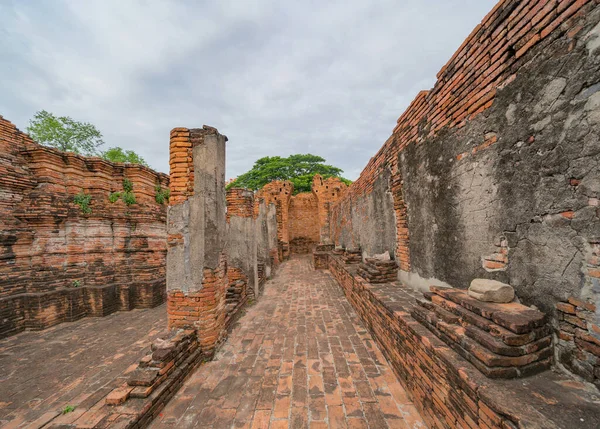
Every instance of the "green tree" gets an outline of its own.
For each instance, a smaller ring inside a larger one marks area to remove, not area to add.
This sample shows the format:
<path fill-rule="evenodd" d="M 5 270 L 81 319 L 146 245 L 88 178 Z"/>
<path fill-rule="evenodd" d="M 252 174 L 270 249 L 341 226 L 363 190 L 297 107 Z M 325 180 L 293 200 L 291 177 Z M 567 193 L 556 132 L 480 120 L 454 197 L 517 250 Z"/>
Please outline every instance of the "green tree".
<path fill-rule="evenodd" d="M 149 166 L 144 159 L 138 154 L 131 150 L 124 150 L 120 147 L 112 147 L 106 151 L 101 154 L 102 158 L 103 158 L 109 161 L 116 162 L 136 164 L 140 164 L 145 166 Z"/>
<path fill-rule="evenodd" d="M 288 180 L 294 184 L 294 194 L 302 192 L 310 192 L 314 175 L 319 174 L 324 178 L 333 177 L 339 177 L 344 183 L 349 184 L 352 182 L 340 176 L 343 171 L 339 168 L 326 164 L 324 158 L 310 154 L 296 154 L 286 158 L 277 156 L 273 157 L 265 157 L 256 161 L 252 169 L 236 178 L 236 179 L 227 185 L 227 189 L 234 188 L 244 188 L 254 190 L 258 190 L 268 183 L 274 180 Z"/>
<path fill-rule="evenodd" d="M 56 148 L 62 151 L 67 151 L 85 155 L 98 155 L 97 148 L 103 144 L 102 135 L 98 129 L 92 124 L 76 121 L 69 117 L 57 117 L 47 111 L 43 110 L 36 113 L 27 128 L 27 133 L 36 141 L 44 145 Z"/>

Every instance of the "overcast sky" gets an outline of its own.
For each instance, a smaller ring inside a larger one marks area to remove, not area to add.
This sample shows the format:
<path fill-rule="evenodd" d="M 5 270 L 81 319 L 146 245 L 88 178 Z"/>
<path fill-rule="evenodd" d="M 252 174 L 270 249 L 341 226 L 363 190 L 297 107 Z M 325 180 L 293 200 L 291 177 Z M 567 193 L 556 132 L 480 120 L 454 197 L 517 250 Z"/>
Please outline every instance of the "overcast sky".
<path fill-rule="evenodd" d="M 104 135 L 105 147 L 118 146 L 139 152 L 154 169 L 168 173 L 168 142 L 170 129 L 180 126 L 189 127 L 214 126 L 229 137 L 227 156 L 227 177 L 234 177 L 249 169 L 255 160 L 263 156 L 313 153 L 344 169 L 346 177 L 354 180 L 391 133 L 397 119 L 420 90 L 431 88 L 437 72 L 497 0 L 376 0 L 312 1 L 260 0 L 256 1 L 62 0 L 0 0 L 0 114 L 24 130 L 35 112 L 43 109 L 95 124 Z"/>

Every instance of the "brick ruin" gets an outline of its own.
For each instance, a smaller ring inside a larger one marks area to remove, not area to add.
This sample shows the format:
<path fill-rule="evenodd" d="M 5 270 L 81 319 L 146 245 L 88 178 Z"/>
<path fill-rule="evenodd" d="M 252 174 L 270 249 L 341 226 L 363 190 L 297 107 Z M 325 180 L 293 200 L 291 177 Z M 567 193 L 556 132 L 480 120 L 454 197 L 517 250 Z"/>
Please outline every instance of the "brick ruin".
<path fill-rule="evenodd" d="M 37 144 L 8 121 L 0 116 L 0 216 L 2 220 L 0 237 L 0 338 L 26 330 L 39 330 L 67 321 L 72 321 L 88 316 L 104 316 L 116 311 L 152 307 L 165 301 L 166 206 L 155 202 L 156 187 L 168 188 L 169 177 L 138 165 L 115 164 L 98 158 L 87 158 L 70 153 L 65 153 Z M 110 203 L 109 194 L 123 190 L 123 179 L 131 181 L 137 203 L 128 207 L 121 199 Z M 74 201 L 74 196 L 82 192 L 91 196 L 89 207 L 92 213 L 86 214 Z"/>
<path fill-rule="evenodd" d="M 439 73 L 433 89 L 421 92 L 400 117 L 392 134 L 349 188 L 337 178 L 314 177 L 311 192 L 294 195 L 293 183 L 275 180 L 256 192 L 240 189 L 225 190 L 226 137 L 213 127 L 172 129 L 170 136 L 170 178 L 139 166 L 120 165 L 41 147 L 0 117 L 0 213 L 5 221 L 0 237 L 3 264 L 0 268 L 0 336 L 118 310 L 157 305 L 166 299 L 170 335 L 153 343 L 151 352 L 103 399 L 102 408 L 86 411 L 127 427 L 146 427 L 198 364 L 212 358 L 246 305 L 260 298 L 265 281 L 289 255 L 312 253 L 314 269 L 328 269 L 373 337 L 430 428 L 561 428 L 576 419 L 584 429 L 600 426 L 597 400 L 600 374 L 600 0 L 501 0 L 473 31 Z M 517 297 L 510 302 L 484 302 L 465 291 L 475 278 L 511 284 Z M 124 178 L 131 180 L 139 204 L 109 203 L 109 193 L 122 190 Z M 72 198 L 82 190 L 92 196 L 91 214 L 83 214 Z M 172 191 L 168 209 L 155 201 L 156 185 Z"/>
<path fill-rule="evenodd" d="M 225 190 L 225 147 L 227 138 L 212 127 L 205 126 L 200 129 L 175 128 L 171 133 L 170 150 L 171 179 L 170 184 L 172 198 L 167 215 L 168 248 L 167 263 L 167 292 L 169 327 L 196 330 L 201 348 L 206 356 L 211 356 L 226 336 L 227 330 L 238 312 L 248 300 L 258 297 L 264 282 L 281 258 L 287 256 L 289 235 L 287 226 L 288 208 L 289 198 L 280 199 L 290 184 L 282 184 L 278 194 L 255 193 L 241 189 Z M 280 185 L 273 183 L 270 188 Z"/>
<path fill-rule="evenodd" d="M 487 15 L 438 74 L 433 89 L 421 92 L 400 117 L 389 139 L 367 165 L 359 177 L 330 209 L 330 235 L 336 249 L 317 249 L 314 255 L 315 268 L 329 268 L 373 335 L 430 427 L 566 427 L 569 414 L 581 412 L 581 427 L 598 427 L 598 408 L 594 401 L 600 387 L 600 246 L 600 137 L 600 7 L 597 1 L 502 1 Z M 482 303 L 464 291 L 475 278 L 497 280 L 513 286 L 518 300 L 508 304 Z M 395 277 L 378 267 L 386 263 L 371 257 L 387 252 L 399 270 Z M 529 376 L 527 384 L 509 379 Z M 558 404 L 561 412 L 551 411 L 547 404 Z"/>

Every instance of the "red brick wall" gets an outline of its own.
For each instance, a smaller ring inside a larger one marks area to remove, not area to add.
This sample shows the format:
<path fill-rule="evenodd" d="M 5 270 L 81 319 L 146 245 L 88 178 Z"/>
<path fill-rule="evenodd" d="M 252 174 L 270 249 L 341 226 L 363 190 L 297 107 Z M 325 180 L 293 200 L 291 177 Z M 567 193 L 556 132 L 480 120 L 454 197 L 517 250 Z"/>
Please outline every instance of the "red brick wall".
<path fill-rule="evenodd" d="M 319 221 L 317 204 L 317 200 L 312 193 L 301 193 L 294 196 L 290 199 L 289 214 L 289 234 L 290 242 L 292 246 L 291 253 L 296 253 L 300 249 L 295 249 L 294 243 L 305 242 L 301 247 L 308 246 L 319 242 L 320 237 L 319 230 Z M 301 253 L 305 253 L 303 250 Z"/>
<path fill-rule="evenodd" d="M 0 319 L 6 321 L 0 328 L 0 337 L 28 328 L 39 329 L 87 315 L 104 315 L 116 310 L 157 305 L 164 301 L 166 242 L 166 206 L 155 202 L 155 186 L 168 187 L 168 177 L 142 166 L 110 163 L 99 158 L 88 158 L 38 145 L 4 118 L 0 117 L 0 215 L 2 222 L 0 237 Z M 122 191 L 125 177 L 132 182 L 137 203 L 127 207 L 121 200 L 110 204 L 108 197 L 111 192 Z M 90 214 L 84 214 L 73 201 L 74 196 L 82 192 L 92 196 Z"/>
<path fill-rule="evenodd" d="M 226 337 L 226 324 L 228 316 L 226 309 L 226 295 L 228 286 L 227 265 L 225 255 L 221 255 L 218 267 L 214 270 L 204 267 L 204 275 L 201 290 L 193 292 L 169 291 L 167 298 L 167 307 L 169 328 L 193 328 L 197 331 L 202 351 L 207 356 L 211 356 L 219 345 Z"/>
<path fill-rule="evenodd" d="M 409 229 L 402 189 L 402 179 L 398 167 L 398 156 L 409 143 L 419 144 L 437 135 L 442 128 L 462 128 L 466 122 L 490 107 L 498 90 L 512 81 L 518 68 L 523 65 L 523 56 L 532 48 L 561 29 L 576 32 L 579 28 L 573 23 L 585 13 L 585 7 L 598 3 L 593 0 L 501 0 L 472 32 L 437 75 L 438 80 L 430 91 L 421 91 L 407 109 L 399 118 L 391 136 L 369 162 L 357 180 L 352 184 L 344 197 L 334 206 L 332 216 L 338 219 L 346 218 L 348 213 L 342 213 L 345 201 L 373 192 L 374 181 L 387 169 L 393 174 L 391 187 L 394 200 L 397 224 L 397 244 L 396 253 L 401 270 L 410 271 L 409 248 Z M 331 237 L 340 236 L 339 223 L 332 223 Z M 483 149 L 493 144 L 495 140 L 485 139 L 479 148 Z"/>
<path fill-rule="evenodd" d="M 229 189 L 226 194 L 227 210 L 227 218 L 228 222 L 231 216 L 244 217 L 248 218 L 251 217 L 255 217 L 259 214 L 255 210 L 254 198 L 252 192 L 247 190 L 234 188 L 235 189 Z"/>

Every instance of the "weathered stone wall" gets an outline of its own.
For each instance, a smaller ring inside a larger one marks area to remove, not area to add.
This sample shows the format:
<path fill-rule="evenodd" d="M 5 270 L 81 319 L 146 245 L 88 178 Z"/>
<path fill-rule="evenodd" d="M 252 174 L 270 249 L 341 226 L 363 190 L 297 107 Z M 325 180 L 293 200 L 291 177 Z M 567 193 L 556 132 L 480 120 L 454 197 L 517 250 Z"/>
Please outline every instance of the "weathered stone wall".
<path fill-rule="evenodd" d="M 600 240 L 600 139 L 600 8 L 595 0 L 579 1 L 503 0 L 484 18 L 441 71 L 433 89 L 421 92 L 400 118 L 394 132 L 344 196 L 332 209 L 331 233 L 336 243 L 350 247 L 359 246 L 369 254 L 387 250 L 399 261 L 401 279 L 417 288 L 439 283 L 465 289 L 473 278 L 484 277 L 511 283 L 522 301 L 554 316 L 555 327 L 561 316 L 554 309 L 556 303 L 572 297 L 597 307 L 600 302 L 600 273 L 594 252 Z M 578 353 L 580 362 L 599 362 L 588 349 Z M 372 242 L 374 230 L 388 237 Z M 363 207 L 375 206 L 382 212 L 377 216 Z M 590 314 L 596 327 L 600 314 Z"/>
<path fill-rule="evenodd" d="M 269 230 L 268 209 L 263 201 L 255 201 L 253 192 L 245 189 L 229 189 L 226 194 L 228 219 L 226 253 L 228 264 L 228 277 L 229 281 L 228 298 L 228 312 L 232 317 L 245 303 L 248 298 L 257 297 L 261 292 L 260 288 L 273 269 L 274 261 L 270 259 L 270 254 L 277 252 L 276 235 L 276 227 Z M 271 213 L 271 222 L 275 221 L 274 205 L 270 203 Z"/>
<path fill-rule="evenodd" d="M 4 118 L 0 117 L 0 216 L 2 220 L 0 231 L 0 338 L 27 329 L 42 329 L 64 321 L 72 321 L 87 316 L 103 316 L 118 310 L 155 306 L 163 302 L 165 297 L 166 207 L 155 202 L 155 186 L 168 187 L 168 177 L 143 166 L 111 163 L 99 158 L 88 158 L 38 145 Z M 131 180 L 137 203 L 127 207 L 121 200 L 111 204 L 109 197 L 110 192 L 123 191 L 123 179 Z M 91 196 L 90 213 L 85 215 L 74 201 L 74 196 L 82 192 Z"/>

